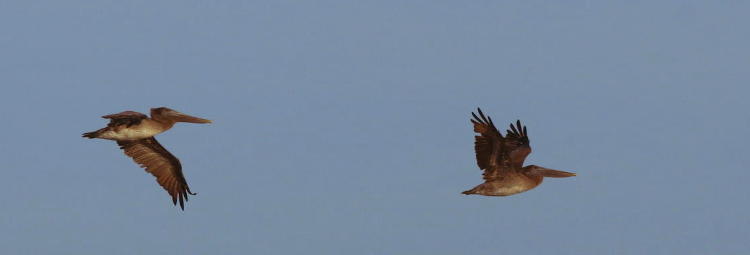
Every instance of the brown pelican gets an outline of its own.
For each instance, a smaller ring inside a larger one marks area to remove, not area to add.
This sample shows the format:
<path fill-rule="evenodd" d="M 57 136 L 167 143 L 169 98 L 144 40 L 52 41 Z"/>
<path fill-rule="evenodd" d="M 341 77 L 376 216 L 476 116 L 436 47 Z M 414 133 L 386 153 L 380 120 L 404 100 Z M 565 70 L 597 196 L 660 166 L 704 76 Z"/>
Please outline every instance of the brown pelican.
<path fill-rule="evenodd" d="M 184 210 L 184 201 L 188 201 L 188 195 L 197 195 L 192 193 L 183 175 L 180 161 L 168 151 L 153 137 L 169 129 L 177 122 L 202 123 L 211 123 L 210 120 L 195 117 L 164 107 L 150 109 L 151 118 L 138 112 L 126 111 L 120 113 L 102 116 L 102 118 L 110 119 L 110 123 L 104 128 L 92 132 L 84 133 L 82 137 L 115 140 L 125 154 L 131 158 L 148 172 L 155 176 L 158 183 L 170 194 L 174 205 L 179 199 L 180 207 Z"/>
<path fill-rule="evenodd" d="M 475 137 L 475 150 L 477 162 L 480 169 L 484 170 L 483 178 L 486 182 L 462 193 L 467 195 L 474 194 L 489 196 L 507 196 L 523 192 L 534 188 L 540 184 L 544 177 L 554 177 L 558 178 L 575 176 L 577 174 L 568 172 L 550 169 L 534 165 L 523 166 L 524 159 L 531 153 L 526 127 L 521 125 L 520 120 L 517 121 L 515 127 L 512 123 L 504 138 L 494 125 L 491 118 L 485 116 L 478 107 L 479 117 L 472 112 L 474 132 L 481 134 Z"/>

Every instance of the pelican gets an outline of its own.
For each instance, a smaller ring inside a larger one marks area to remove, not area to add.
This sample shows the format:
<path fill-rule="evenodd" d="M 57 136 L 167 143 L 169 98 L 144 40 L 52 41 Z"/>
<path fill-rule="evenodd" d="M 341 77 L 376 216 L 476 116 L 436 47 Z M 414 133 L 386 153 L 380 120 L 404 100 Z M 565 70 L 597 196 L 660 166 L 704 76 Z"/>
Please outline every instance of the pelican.
<path fill-rule="evenodd" d="M 474 194 L 488 196 L 507 196 L 520 193 L 534 188 L 540 184 L 545 177 L 561 178 L 575 176 L 577 174 L 568 172 L 546 168 L 534 165 L 523 166 L 524 160 L 531 152 L 526 126 L 522 126 L 519 119 L 514 127 L 512 123 L 504 138 L 497 129 L 489 116 L 486 117 L 478 107 L 478 116 L 472 112 L 473 119 L 469 120 L 473 123 L 474 132 L 481 134 L 475 137 L 475 148 L 476 158 L 479 168 L 484 171 L 483 175 L 484 183 L 461 193 L 468 195 Z"/>
<path fill-rule="evenodd" d="M 124 152 L 128 156 L 147 171 L 156 177 L 157 181 L 171 196 L 173 204 L 176 205 L 178 200 L 182 210 L 184 210 L 184 201 L 188 201 L 188 195 L 197 195 L 191 192 L 183 174 L 180 161 L 159 143 L 154 136 L 168 130 L 177 122 L 200 123 L 212 123 L 212 121 L 184 114 L 166 107 L 150 108 L 150 118 L 144 114 L 132 111 L 125 111 L 120 113 L 101 116 L 110 121 L 107 127 L 91 132 L 85 133 L 81 136 L 92 139 L 96 138 L 114 140 Z"/>

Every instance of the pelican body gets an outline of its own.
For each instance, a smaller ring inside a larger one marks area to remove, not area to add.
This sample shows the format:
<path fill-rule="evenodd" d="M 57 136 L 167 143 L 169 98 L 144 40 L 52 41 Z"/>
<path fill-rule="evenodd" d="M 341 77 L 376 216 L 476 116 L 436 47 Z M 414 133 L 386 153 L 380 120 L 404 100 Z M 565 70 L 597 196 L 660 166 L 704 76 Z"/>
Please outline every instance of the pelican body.
<path fill-rule="evenodd" d="M 485 116 L 478 107 L 478 115 L 473 113 L 471 121 L 474 126 L 474 132 L 481 134 L 475 137 L 475 150 L 478 167 L 484 171 L 483 176 L 485 182 L 473 188 L 462 193 L 468 195 L 475 194 L 489 196 L 509 196 L 530 190 L 542 183 L 544 177 L 550 177 L 559 178 L 575 176 L 577 174 L 568 172 L 546 168 L 534 165 L 522 166 L 526 157 L 531 153 L 531 148 L 526 127 L 521 125 L 520 120 L 517 121 L 515 126 L 511 124 L 504 137 L 497 129 L 489 116 Z"/>
<path fill-rule="evenodd" d="M 152 137 L 165 131 L 172 128 L 176 122 L 201 123 L 211 123 L 210 120 L 190 116 L 165 107 L 150 109 L 151 119 L 145 115 L 134 111 L 125 111 L 117 114 L 113 114 L 102 116 L 102 118 L 111 119 L 110 125 L 97 131 L 84 134 L 84 137 L 106 139 L 120 141 L 130 141 L 143 139 Z"/>
<path fill-rule="evenodd" d="M 91 132 L 85 133 L 81 136 L 92 139 L 97 138 L 116 141 L 125 154 L 130 157 L 147 171 L 156 177 L 158 183 L 171 195 L 174 205 L 179 200 L 180 206 L 184 211 L 184 201 L 188 201 L 188 195 L 196 195 L 191 192 L 182 172 L 182 166 L 178 159 L 168 151 L 156 140 L 154 136 L 172 128 L 176 122 L 201 123 L 212 123 L 208 120 L 192 116 L 164 107 L 150 109 L 151 117 L 132 111 L 125 111 L 120 113 L 101 116 L 106 119 L 110 119 L 110 123 L 104 128 Z"/>

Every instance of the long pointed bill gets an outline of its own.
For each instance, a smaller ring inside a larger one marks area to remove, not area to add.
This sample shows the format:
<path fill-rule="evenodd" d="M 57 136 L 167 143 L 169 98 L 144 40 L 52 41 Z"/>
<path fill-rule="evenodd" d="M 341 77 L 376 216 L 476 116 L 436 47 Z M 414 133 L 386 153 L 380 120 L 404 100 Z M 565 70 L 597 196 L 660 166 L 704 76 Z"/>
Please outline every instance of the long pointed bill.
<path fill-rule="evenodd" d="M 172 118 L 176 121 L 179 122 L 198 123 L 212 123 L 212 121 L 210 120 L 196 117 L 181 113 L 175 113 Z"/>
<path fill-rule="evenodd" d="M 539 174 L 545 177 L 562 178 L 576 176 L 576 174 L 574 173 L 557 170 L 551 169 L 544 168 L 536 170 Z"/>

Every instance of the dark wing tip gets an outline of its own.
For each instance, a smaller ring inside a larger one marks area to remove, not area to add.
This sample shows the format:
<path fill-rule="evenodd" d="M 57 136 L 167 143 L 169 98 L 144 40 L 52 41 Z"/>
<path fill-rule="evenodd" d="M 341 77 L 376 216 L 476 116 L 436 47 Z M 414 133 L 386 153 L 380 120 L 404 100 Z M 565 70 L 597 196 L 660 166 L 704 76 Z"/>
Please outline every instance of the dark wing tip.
<path fill-rule="evenodd" d="M 479 122 L 483 124 L 488 124 L 494 126 L 490 117 L 486 116 L 481 110 L 480 108 L 477 108 L 477 111 L 479 115 L 479 117 L 477 117 L 477 115 L 472 112 L 473 117 Z"/>
<path fill-rule="evenodd" d="M 179 194 L 179 200 L 181 209 L 184 211 L 184 205 L 183 194 Z"/>
<path fill-rule="evenodd" d="M 478 106 L 477 111 L 479 115 L 480 117 L 481 115 L 482 120 L 485 120 L 486 122 L 485 116 L 481 109 L 480 109 Z"/>
<path fill-rule="evenodd" d="M 472 113 L 473 119 L 471 119 L 472 123 L 476 123 L 481 122 L 477 115 L 473 112 Z"/>
<path fill-rule="evenodd" d="M 525 136 L 526 134 L 526 126 L 523 126 L 520 121 L 518 119 L 516 123 L 511 123 L 510 126 L 511 130 L 507 130 L 510 131 L 512 130 L 513 133 L 520 136 Z"/>
<path fill-rule="evenodd" d="M 189 196 L 187 195 L 197 195 L 197 193 L 194 193 L 189 190 L 189 188 L 186 188 L 175 196 L 173 196 L 173 204 L 175 205 L 177 204 L 177 200 L 179 200 L 179 203 L 181 210 L 185 211 L 185 205 L 184 207 L 185 202 L 189 201 Z"/>
<path fill-rule="evenodd" d="M 481 110 L 480 108 L 477 108 L 478 116 L 477 114 L 473 112 L 471 113 L 473 118 L 473 119 L 469 120 L 474 124 L 489 125 L 492 125 L 491 119 L 488 120 L 488 119 Z"/>

